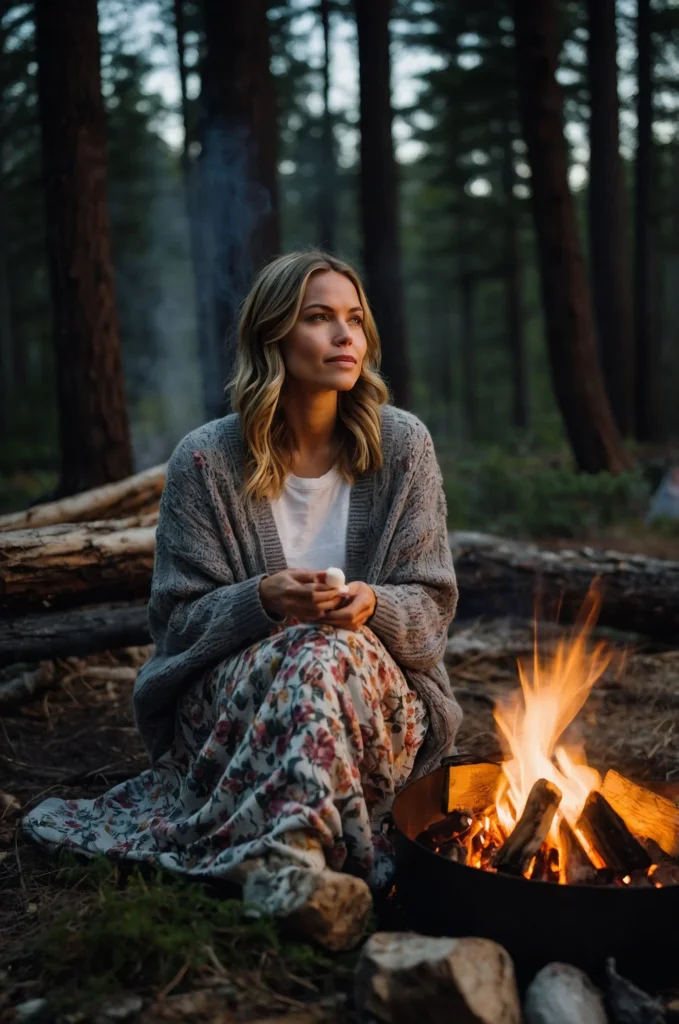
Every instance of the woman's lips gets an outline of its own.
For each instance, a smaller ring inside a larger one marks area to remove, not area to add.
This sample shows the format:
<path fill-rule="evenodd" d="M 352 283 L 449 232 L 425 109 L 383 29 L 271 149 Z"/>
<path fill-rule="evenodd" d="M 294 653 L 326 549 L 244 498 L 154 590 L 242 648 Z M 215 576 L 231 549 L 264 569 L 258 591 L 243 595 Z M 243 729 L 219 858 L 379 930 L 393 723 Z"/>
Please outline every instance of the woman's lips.
<path fill-rule="evenodd" d="M 356 360 L 352 357 L 347 356 L 343 357 L 337 357 L 327 361 L 338 365 L 352 366 L 356 365 Z"/>

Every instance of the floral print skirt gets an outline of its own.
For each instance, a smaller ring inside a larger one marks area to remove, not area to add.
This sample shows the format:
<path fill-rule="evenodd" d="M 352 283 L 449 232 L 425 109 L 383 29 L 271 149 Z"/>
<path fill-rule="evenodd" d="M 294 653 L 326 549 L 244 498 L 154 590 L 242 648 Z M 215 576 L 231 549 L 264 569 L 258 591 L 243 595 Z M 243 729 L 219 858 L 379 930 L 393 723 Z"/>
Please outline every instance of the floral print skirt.
<path fill-rule="evenodd" d="M 313 867 L 313 850 L 322 850 L 328 867 L 349 870 L 376 886 L 387 884 L 391 868 L 389 843 L 383 828 L 395 794 L 408 779 L 427 728 L 426 709 L 378 638 L 365 626 L 354 632 L 324 624 L 297 623 L 277 628 L 268 637 L 220 663 L 194 683 L 178 702 L 174 746 L 151 768 L 91 800 L 48 799 L 29 812 L 23 822 L 24 831 L 44 845 L 147 862 L 186 874 L 227 878 L 245 860 L 273 853 Z"/>

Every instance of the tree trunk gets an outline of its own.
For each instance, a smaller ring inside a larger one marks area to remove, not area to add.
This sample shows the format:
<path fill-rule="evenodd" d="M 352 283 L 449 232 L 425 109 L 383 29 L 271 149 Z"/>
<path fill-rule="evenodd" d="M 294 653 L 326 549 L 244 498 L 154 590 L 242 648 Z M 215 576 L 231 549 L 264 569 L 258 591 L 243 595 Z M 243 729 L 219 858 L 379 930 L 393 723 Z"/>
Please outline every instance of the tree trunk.
<path fill-rule="evenodd" d="M 590 143 L 589 222 L 592 286 L 602 367 L 609 400 L 619 429 L 625 437 L 634 434 L 634 337 L 627 215 L 623 170 L 619 150 L 616 8 L 615 0 L 588 0 L 589 33 L 588 52 L 589 91 L 591 112 L 589 137 Z"/>
<path fill-rule="evenodd" d="M 407 407 L 410 402 L 410 373 L 407 348 L 399 234 L 397 168 L 393 149 L 389 41 L 389 22 L 392 0 L 354 0 L 358 34 L 360 100 L 360 185 L 365 269 L 369 298 L 382 340 L 382 369 L 391 389 L 396 406 Z"/>
<path fill-rule="evenodd" d="M 475 305 L 476 283 L 472 273 L 464 273 L 461 277 L 461 306 L 462 314 L 461 337 L 461 358 L 463 397 L 462 403 L 465 419 L 465 430 L 467 438 L 473 440 L 476 434 L 478 415 L 477 388 L 477 370 L 475 324 Z"/>
<path fill-rule="evenodd" d="M 258 269 L 280 250 L 277 190 L 277 131 L 275 93 L 270 68 L 270 50 L 266 0 L 203 0 L 206 52 L 202 72 L 201 104 L 203 112 L 201 166 L 204 201 L 202 229 L 210 237 L 205 254 L 210 270 L 210 299 L 211 363 L 206 372 L 213 385 L 207 404 L 210 418 L 225 412 L 224 386 L 232 372 L 237 311 Z"/>
<path fill-rule="evenodd" d="M 53 307 L 62 466 L 59 493 L 64 496 L 128 476 L 132 471 L 132 457 L 117 320 L 106 191 L 106 139 L 105 116 L 100 87 L 100 57 L 96 0 L 35 0 L 35 18 L 39 97 L 47 223 L 47 238 Z"/>
<path fill-rule="evenodd" d="M 638 79 L 637 102 L 637 137 L 635 195 L 635 287 L 636 379 L 636 424 L 637 438 L 642 441 L 660 440 L 661 435 L 660 415 L 659 354 L 659 342 L 653 322 L 651 235 L 652 142 L 653 96 L 652 67 L 651 0 L 638 0 L 637 31 L 637 73 Z"/>
<path fill-rule="evenodd" d="M 336 183 L 335 144 L 331 111 L 329 105 L 330 77 L 330 0 L 320 0 L 319 7 L 323 33 L 324 46 L 323 57 L 323 114 L 319 192 L 319 238 L 321 247 L 328 252 L 334 252 L 336 247 Z"/>
<path fill-rule="evenodd" d="M 9 238 L 9 210 L 4 185 L 4 171 L 2 141 L 0 137 L 0 439 L 10 439 L 15 390 L 14 371 L 14 352 L 15 348 L 12 312 L 12 292 L 10 280 L 10 254 L 8 250 Z"/>
<path fill-rule="evenodd" d="M 579 468 L 588 472 L 623 470 L 631 465 L 631 458 L 624 447 L 609 405 L 597 352 L 594 327 L 574 208 L 567 177 L 567 154 L 563 131 L 562 98 L 555 76 L 557 61 L 556 0 L 527 3 L 523 0 L 514 0 L 520 112 L 532 173 L 532 205 L 537 236 L 544 310 L 554 389 L 570 442 Z"/>
<path fill-rule="evenodd" d="M 176 36 L 177 59 L 184 138 L 181 155 L 181 162 L 189 237 L 196 318 L 196 327 L 201 366 L 202 393 L 205 413 L 210 405 L 210 397 L 214 384 L 214 377 L 209 372 L 211 361 L 209 356 L 211 343 L 209 310 L 208 269 L 206 264 L 200 218 L 200 176 L 198 166 L 191 160 L 190 149 L 194 134 L 192 130 L 187 85 L 188 72 L 185 54 L 185 41 L 186 33 L 184 0 L 173 0 L 173 6 Z"/>
<path fill-rule="evenodd" d="M 528 384 L 524 330 L 521 264 L 519 250 L 519 236 L 516 200 L 514 194 L 515 175 L 511 133 L 507 131 L 505 142 L 502 170 L 503 188 L 505 205 L 504 220 L 506 311 L 512 386 L 512 417 L 514 426 L 521 429 L 527 428 L 529 420 L 528 399 Z"/>

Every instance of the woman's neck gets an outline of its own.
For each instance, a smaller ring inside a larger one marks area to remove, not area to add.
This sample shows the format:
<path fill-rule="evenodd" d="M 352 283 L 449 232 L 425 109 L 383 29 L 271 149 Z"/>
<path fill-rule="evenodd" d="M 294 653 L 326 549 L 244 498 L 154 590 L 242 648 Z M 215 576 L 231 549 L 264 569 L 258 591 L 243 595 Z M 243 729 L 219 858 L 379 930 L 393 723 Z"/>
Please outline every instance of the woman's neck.
<path fill-rule="evenodd" d="M 292 439 L 292 472 L 299 477 L 320 477 L 330 470 L 336 461 L 337 453 L 336 425 L 337 421 L 337 392 L 329 391 L 312 394 L 296 395 L 291 388 L 283 400 L 283 414 Z"/>

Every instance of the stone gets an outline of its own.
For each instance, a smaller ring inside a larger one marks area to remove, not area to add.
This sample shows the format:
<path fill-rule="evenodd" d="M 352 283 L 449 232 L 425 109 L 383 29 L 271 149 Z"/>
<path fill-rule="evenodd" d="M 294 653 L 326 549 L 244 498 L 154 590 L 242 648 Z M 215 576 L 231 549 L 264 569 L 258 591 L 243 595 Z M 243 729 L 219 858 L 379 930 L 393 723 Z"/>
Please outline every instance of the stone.
<path fill-rule="evenodd" d="M 607 1017 L 601 992 L 597 989 L 586 974 L 571 964 L 554 962 L 541 969 L 527 988 L 525 1002 L 525 1016 L 526 1024 L 607 1024 Z"/>
<path fill-rule="evenodd" d="M 521 1024 L 521 1010 L 512 960 L 507 951 L 495 942 L 482 938 L 428 937 L 414 933 L 384 932 L 373 935 L 363 947 L 355 972 L 355 997 L 360 1020 L 365 1024 L 410 1024 L 419 1020 L 435 1024 Z"/>

